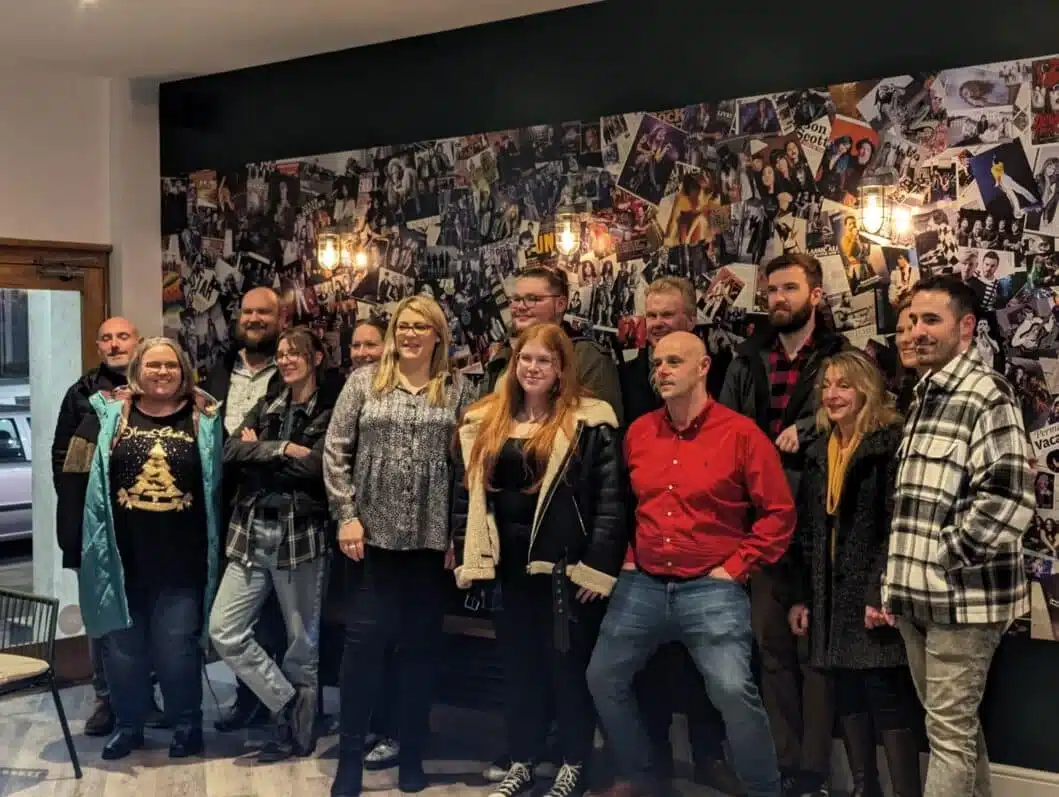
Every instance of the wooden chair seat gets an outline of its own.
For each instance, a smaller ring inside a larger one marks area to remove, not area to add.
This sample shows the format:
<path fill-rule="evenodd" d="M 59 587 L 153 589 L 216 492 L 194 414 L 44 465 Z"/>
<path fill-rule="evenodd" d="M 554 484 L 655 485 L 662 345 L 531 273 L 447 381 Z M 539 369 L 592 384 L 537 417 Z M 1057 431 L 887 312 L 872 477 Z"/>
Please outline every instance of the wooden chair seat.
<path fill-rule="evenodd" d="M 41 659 L 7 653 L 0 653 L 0 687 L 9 684 L 43 675 L 49 668 L 49 664 Z"/>

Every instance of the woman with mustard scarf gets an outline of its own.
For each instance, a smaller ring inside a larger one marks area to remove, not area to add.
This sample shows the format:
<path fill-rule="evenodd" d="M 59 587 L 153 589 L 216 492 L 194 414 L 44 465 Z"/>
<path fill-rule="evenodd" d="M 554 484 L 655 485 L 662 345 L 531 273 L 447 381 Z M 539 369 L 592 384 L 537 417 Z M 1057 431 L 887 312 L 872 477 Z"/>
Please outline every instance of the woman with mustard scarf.
<path fill-rule="evenodd" d="M 873 362 L 859 350 L 845 350 L 824 361 L 819 374 L 817 427 L 821 435 L 808 447 L 798 503 L 799 519 L 795 545 L 802 553 L 793 558 L 800 570 L 801 600 L 788 613 L 793 633 L 808 637 L 811 666 L 832 671 L 840 726 L 854 785 L 852 797 L 882 797 L 876 764 L 876 731 L 881 736 L 887 757 L 894 797 L 921 797 L 917 736 L 913 730 L 916 703 L 901 638 L 892 625 L 892 618 L 881 611 L 880 580 L 886 561 L 892 514 L 896 456 L 901 437 L 901 420 L 884 388 L 883 378 Z"/>

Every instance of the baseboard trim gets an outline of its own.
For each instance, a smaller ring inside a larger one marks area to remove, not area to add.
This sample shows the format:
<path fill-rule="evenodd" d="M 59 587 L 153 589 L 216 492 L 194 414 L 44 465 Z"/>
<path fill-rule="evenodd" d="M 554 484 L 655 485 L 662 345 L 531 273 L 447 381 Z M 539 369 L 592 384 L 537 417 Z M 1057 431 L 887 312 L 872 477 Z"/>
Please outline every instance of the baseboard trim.
<path fill-rule="evenodd" d="M 1034 770 L 994 763 L 991 767 L 992 777 L 993 797 L 1059 797 L 1059 773 Z M 844 749 L 841 742 L 836 740 L 832 757 L 832 777 L 831 786 L 835 791 L 846 792 L 851 790 L 852 784 Z M 885 757 L 880 747 L 878 765 L 882 784 L 887 794 L 891 793 Z M 921 771 L 925 774 L 929 757 L 924 753 L 921 757 Z"/>

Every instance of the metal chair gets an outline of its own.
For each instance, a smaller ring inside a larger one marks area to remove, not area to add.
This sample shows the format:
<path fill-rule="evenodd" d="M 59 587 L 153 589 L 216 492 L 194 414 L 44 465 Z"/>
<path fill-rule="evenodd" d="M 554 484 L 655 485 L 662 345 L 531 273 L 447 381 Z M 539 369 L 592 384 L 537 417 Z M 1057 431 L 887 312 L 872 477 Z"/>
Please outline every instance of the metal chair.
<path fill-rule="evenodd" d="M 0 589 L 0 697 L 45 686 L 50 688 L 73 766 L 76 779 L 83 776 L 68 723 L 56 684 L 54 668 L 54 654 L 58 607 L 58 599 L 4 589 Z"/>

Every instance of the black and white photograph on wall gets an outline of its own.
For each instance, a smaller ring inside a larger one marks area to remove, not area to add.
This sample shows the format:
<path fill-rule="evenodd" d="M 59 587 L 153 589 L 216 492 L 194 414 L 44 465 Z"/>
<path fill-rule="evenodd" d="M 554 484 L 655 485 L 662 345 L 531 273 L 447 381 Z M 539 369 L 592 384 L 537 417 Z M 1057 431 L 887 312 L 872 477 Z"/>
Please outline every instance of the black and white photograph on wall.
<path fill-rule="evenodd" d="M 826 89 L 806 89 L 789 93 L 782 96 L 782 100 L 790 110 L 794 125 L 801 127 L 805 126 L 822 117 L 834 113 L 834 105 L 829 94 Z"/>
<path fill-rule="evenodd" d="M 1054 297 L 1031 294 L 1019 301 L 1009 303 L 997 317 L 1011 356 L 1017 358 L 1035 358 L 1043 355 L 1054 356 L 1059 338 L 1059 330 L 1056 323 L 1057 310 Z"/>
<path fill-rule="evenodd" d="M 896 247 L 881 247 L 887 270 L 887 279 L 886 294 L 891 307 L 896 307 L 903 301 L 910 297 L 912 290 L 920 280 L 921 276 L 917 256 L 915 250 Z"/>
<path fill-rule="evenodd" d="M 905 98 L 922 90 L 922 85 L 917 83 L 910 74 L 880 81 L 864 94 L 857 104 L 857 110 L 862 118 L 876 129 L 881 131 L 895 122 L 906 105 Z"/>
<path fill-rule="evenodd" d="M 775 103 L 772 97 L 759 97 L 740 100 L 739 105 L 739 133 L 743 135 L 754 134 L 780 134 L 782 130 Z"/>
<path fill-rule="evenodd" d="M 731 224 L 735 246 L 734 259 L 741 262 L 760 263 L 772 234 L 772 221 L 767 215 L 763 204 L 758 200 L 751 200 L 732 206 L 731 217 Z"/>
<path fill-rule="evenodd" d="M 888 272 L 881 245 L 874 244 L 861 235 L 857 216 L 853 214 L 835 214 L 832 218 L 834 233 L 838 243 L 838 249 L 844 265 L 851 292 L 855 295 L 874 288 Z"/>
<path fill-rule="evenodd" d="M 980 192 L 984 208 L 998 218 L 1022 218 L 1028 209 L 1039 206 L 1041 202 L 1034 176 L 1021 141 L 1013 141 L 987 150 L 971 158 L 970 167 Z"/>
<path fill-rule="evenodd" d="M 657 205 L 662 198 L 670 176 L 677 162 L 684 159 L 685 133 L 677 128 L 649 114 L 645 114 L 642 118 L 630 151 L 618 181 L 618 186 L 653 205 Z"/>
<path fill-rule="evenodd" d="M 931 184 L 929 201 L 933 204 L 941 202 L 952 201 L 956 199 L 957 190 L 956 173 L 955 165 L 950 163 L 946 165 L 936 165 L 931 168 L 930 175 Z"/>

